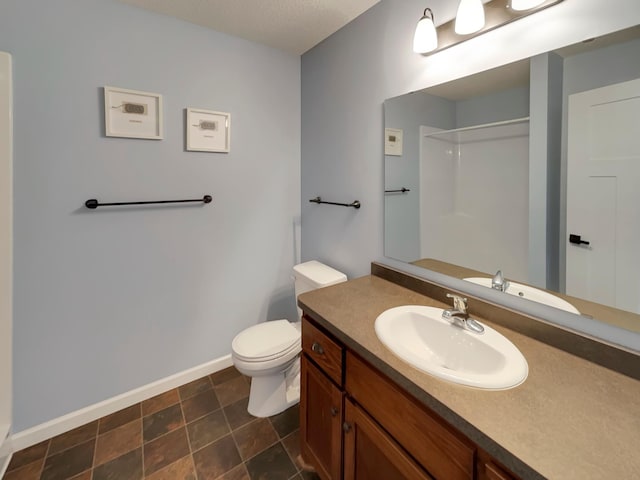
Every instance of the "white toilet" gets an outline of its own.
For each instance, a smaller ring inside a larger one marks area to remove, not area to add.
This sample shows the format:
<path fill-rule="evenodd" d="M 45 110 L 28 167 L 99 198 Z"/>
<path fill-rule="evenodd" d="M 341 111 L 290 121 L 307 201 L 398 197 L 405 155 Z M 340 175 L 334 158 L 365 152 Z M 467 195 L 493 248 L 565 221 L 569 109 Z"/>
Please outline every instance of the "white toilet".
<path fill-rule="evenodd" d="M 252 377 L 248 408 L 249 413 L 257 417 L 268 417 L 281 412 L 300 401 L 300 377 L 299 356 L 301 349 L 301 338 L 300 319 L 302 312 L 298 307 L 298 322 L 292 323 L 285 319 L 269 321 L 252 326 L 239 333 L 232 342 L 232 359 L 235 366 L 242 374 Z M 316 261 L 310 261 L 294 266 L 295 292 L 296 299 L 301 293 L 347 281 L 346 275 L 328 266 Z"/>

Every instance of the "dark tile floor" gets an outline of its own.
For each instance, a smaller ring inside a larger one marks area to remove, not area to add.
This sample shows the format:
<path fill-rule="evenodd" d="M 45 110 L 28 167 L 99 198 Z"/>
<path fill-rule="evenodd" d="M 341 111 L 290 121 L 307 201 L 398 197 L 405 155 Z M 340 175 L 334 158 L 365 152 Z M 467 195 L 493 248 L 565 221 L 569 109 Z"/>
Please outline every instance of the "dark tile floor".
<path fill-rule="evenodd" d="M 294 480 L 318 479 L 316 475 L 301 470 L 296 460 L 299 454 L 299 407 L 295 406 L 278 415 L 265 419 L 254 418 L 246 412 L 250 381 L 232 367 L 180 387 L 18 452 L 14 454 L 3 480 Z"/>

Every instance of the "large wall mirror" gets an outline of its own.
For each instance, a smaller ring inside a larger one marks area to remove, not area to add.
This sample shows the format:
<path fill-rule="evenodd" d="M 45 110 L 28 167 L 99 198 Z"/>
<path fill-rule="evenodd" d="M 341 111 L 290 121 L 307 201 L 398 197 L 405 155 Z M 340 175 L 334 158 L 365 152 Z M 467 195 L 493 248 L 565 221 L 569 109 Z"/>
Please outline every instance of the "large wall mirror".
<path fill-rule="evenodd" d="M 491 283 L 500 283 L 496 273 L 501 271 L 510 294 L 640 333 L 640 30 L 639 26 L 385 101 L 385 256 L 491 288 Z"/>

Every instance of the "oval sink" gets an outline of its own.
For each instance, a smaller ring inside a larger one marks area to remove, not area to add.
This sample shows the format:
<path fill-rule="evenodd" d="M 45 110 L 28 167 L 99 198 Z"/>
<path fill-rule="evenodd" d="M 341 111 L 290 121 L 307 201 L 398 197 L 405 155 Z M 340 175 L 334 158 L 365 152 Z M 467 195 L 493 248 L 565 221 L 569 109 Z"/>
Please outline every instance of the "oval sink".
<path fill-rule="evenodd" d="M 577 308 L 568 302 L 548 292 L 526 285 L 510 281 L 506 293 L 560 309 L 564 310 L 571 313 L 580 314 Z M 492 279 L 483 277 L 470 277 L 463 280 L 491 288 Z"/>
<path fill-rule="evenodd" d="M 382 343 L 400 358 L 414 367 L 442 379 L 476 388 L 497 390 L 512 388 L 524 382 L 528 374 L 528 366 L 526 360 L 518 349 L 506 337 L 484 324 L 484 333 L 480 334 L 467 331 L 442 318 L 443 309 L 427 306 L 409 305 L 392 308 L 379 315 L 375 322 L 375 332 Z"/>

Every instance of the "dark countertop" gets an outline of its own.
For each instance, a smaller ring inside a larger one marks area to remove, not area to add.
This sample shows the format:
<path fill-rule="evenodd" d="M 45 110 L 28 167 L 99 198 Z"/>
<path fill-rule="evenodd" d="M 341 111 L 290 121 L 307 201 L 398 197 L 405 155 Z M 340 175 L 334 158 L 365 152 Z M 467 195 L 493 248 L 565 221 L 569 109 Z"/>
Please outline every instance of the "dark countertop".
<path fill-rule="evenodd" d="M 375 318 L 386 309 L 402 305 L 426 305 L 449 308 L 444 304 L 375 276 L 364 277 L 299 295 L 298 301 L 304 311 L 347 346 L 396 382 L 420 402 L 435 411 L 452 425 L 523 479 L 637 479 L 640 471 L 640 381 L 608 369 L 476 316 L 477 319 L 503 334 L 519 348 L 529 363 L 529 376 L 523 384 L 513 389 L 498 391 L 480 390 L 444 381 L 413 368 L 390 352 L 378 339 L 374 330 Z"/>

